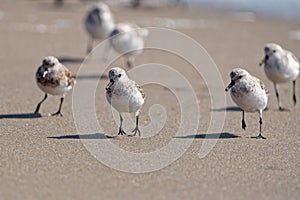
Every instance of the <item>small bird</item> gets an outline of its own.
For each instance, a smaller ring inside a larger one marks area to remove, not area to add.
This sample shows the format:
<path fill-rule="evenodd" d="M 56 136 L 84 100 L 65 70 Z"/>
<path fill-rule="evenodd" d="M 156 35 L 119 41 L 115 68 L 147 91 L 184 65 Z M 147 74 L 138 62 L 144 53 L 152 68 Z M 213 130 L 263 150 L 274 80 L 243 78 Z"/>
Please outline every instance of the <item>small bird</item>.
<path fill-rule="evenodd" d="M 295 106 L 297 101 L 296 98 L 296 93 L 295 88 L 296 84 L 296 80 L 299 74 L 299 63 L 297 59 L 293 53 L 287 50 L 283 49 L 280 45 L 273 43 L 268 43 L 264 48 L 265 56 L 261 63 L 259 63 L 260 66 L 264 64 L 264 70 L 267 77 L 267 78 L 273 82 L 276 96 L 277 98 L 279 109 L 282 111 L 287 109 L 282 108 L 279 96 L 277 84 L 283 83 L 291 81 L 293 82 L 293 101 Z"/>
<path fill-rule="evenodd" d="M 244 118 L 244 112 L 254 112 L 258 111 L 260 116 L 259 125 L 260 123 L 260 131 L 258 136 L 251 138 L 258 138 L 267 139 L 261 134 L 262 130 L 262 111 L 266 108 L 268 100 L 268 95 L 269 93 L 265 86 L 263 82 L 257 78 L 249 74 L 246 70 L 240 68 L 236 68 L 231 71 L 230 75 L 231 81 L 227 88 L 225 89 L 226 93 L 231 88 L 230 93 L 233 100 L 242 110 L 242 127 L 245 131 L 246 125 Z"/>
<path fill-rule="evenodd" d="M 147 29 L 141 28 L 135 24 L 127 23 L 118 23 L 110 34 L 109 40 L 111 45 L 114 49 L 117 52 L 124 55 L 126 59 L 126 64 L 128 68 L 134 67 L 133 66 L 133 64 L 135 60 L 135 57 L 139 55 L 143 52 L 144 44 L 144 39 L 148 36 L 149 32 Z"/>
<path fill-rule="evenodd" d="M 100 2 L 95 5 L 89 10 L 84 22 L 84 25 L 86 30 L 89 35 L 89 39 L 87 47 L 87 53 L 91 52 L 93 48 L 93 44 L 94 40 L 99 39 L 106 39 L 112 31 L 115 25 L 114 22 L 113 16 L 110 10 L 109 6 L 101 2 Z"/>
<path fill-rule="evenodd" d="M 138 133 L 140 137 L 140 131 L 138 126 L 139 118 L 139 114 L 145 100 L 145 94 L 142 88 L 134 81 L 129 79 L 125 71 L 120 68 L 116 67 L 109 70 L 109 77 L 110 81 L 106 88 L 106 97 L 108 102 L 119 112 L 120 120 L 120 125 L 118 135 L 126 134 L 122 127 L 123 120 L 122 113 L 127 112 L 131 113 L 135 113 L 136 121 L 136 127 L 132 132 L 134 137 Z"/>
<path fill-rule="evenodd" d="M 47 99 L 48 94 L 61 96 L 59 108 L 57 112 L 53 114 L 51 114 L 52 116 L 57 115 L 58 115 L 62 116 L 61 109 L 65 95 L 65 94 L 71 90 L 74 85 L 74 77 L 73 77 L 71 72 L 63 65 L 58 61 L 58 59 L 52 56 L 48 56 L 43 59 L 42 65 L 38 68 L 38 69 L 36 73 L 36 81 L 38 86 L 45 94 L 44 98 L 38 104 L 34 113 L 38 115 L 41 104 Z"/>

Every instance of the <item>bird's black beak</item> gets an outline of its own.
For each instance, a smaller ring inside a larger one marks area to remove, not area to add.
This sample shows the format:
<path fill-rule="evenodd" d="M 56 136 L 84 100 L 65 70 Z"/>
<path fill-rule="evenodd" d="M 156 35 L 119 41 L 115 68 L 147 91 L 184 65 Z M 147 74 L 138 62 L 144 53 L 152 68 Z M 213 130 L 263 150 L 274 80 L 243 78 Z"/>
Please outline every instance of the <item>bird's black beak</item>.
<path fill-rule="evenodd" d="M 235 85 L 235 81 L 232 80 L 230 83 L 225 89 L 226 92 L 232 87 Z"/>
<path fill-rule="evenodd" d="M 261 66 L 265 63 L 266 63 L 269 58 L 270 57 L 266 54 L 264 58 L 259 64 L 259 66 Z"/>
<path fill-rule="evenodd" d="M 112 78 L 108 84 L 105 89 L 108 90 L 111 86 L 112 84 L 113 86 L 114 80 Z"/>

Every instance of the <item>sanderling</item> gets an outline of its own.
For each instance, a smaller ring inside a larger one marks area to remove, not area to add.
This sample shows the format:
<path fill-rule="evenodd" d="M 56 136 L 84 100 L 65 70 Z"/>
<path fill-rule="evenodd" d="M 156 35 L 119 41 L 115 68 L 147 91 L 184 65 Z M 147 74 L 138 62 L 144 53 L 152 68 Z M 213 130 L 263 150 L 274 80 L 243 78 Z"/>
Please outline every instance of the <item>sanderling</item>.
<path fill-rule="evenodd" d="M 144 103 L 145 95 L 142 88 L 134 81 L 129 79 L 125 71 L 120 68 L 116 67 L 109 70 L 109 77 L 110 81 L 106 88 L 106 97 L 109 103 L 119 112 L 120 120 L 120 125 L 118 135 L 126 134 L 122 127 L 123 120 L 122 115 L 123 112 L 135 113 L 136 121 L 136 127 L 132 132 L 134 137 L 138 131 L 140 137 L 140 131 L 138 127 L 139 115 L 140 110 Z"/>
<path fill-rule="evenodd" d="M 115 25 L 114 22 L 113 16 L 108 5 L 105 4 L 101 2 L 99 2 L 90 9 L 85 19 L 84 24 L 86 30 L 89 35 L 89 39 L 87 47 L 87 53 L 90 53 L 93 47 L 93 41 L 96 39 L 106 39 L 112 31 Z"/>
<path fill-rule="evenodd" d="M 293 97 L 294 105 L 296 105 L 296 97 L 295 90 L 296 80 L 299 74 L 299 63 L 297 59 L 294 55 L 293 53 L 284 49 L 280 46 L 274 43 L 270 43 L 265 46 L 264 50 L 265 54 L 265 58 L 263 60 L 259 65 L 265 64 L 264 65 L 264 70 L 267 77 L 267 78 L 273 82 L 278 103 L 279 109 L 280 110 L 286 110 L 282 108 L 280 100 L 278 91 L 277 84 L 283 83 L 291 81 L 293 82 Z"/>
<path fill-rule="evenodd" d="M 260 123 L 260 130 L 259 135 L 253 138 L 260 138 L 267 139 L 261 134 L 262 124 L 262 111 L 266 108 L 268 100 L 268 91 L 265 86 L 263 82 L 257 78 L 249 74 L 246 70 L 240 68 L 236 68 L 231 71 L 230 75 L 231 79 L 231 82 L 225 90 L 227 92 L 231 88 L 230 92 L 233 100 L 242 110 L 242 127 L 245 131 L 246 125 L 244 118 L 244 112 L 254 112 L 258 111 L 260 116 L 259 125 Z"/>
<path fill-rule="evenodd" d="M 50 115 L 58 115 L 62 116 L 61 109 L 65 94 L 71 90 L 74 84 L 74 78 L 69 70 L 63 65 L 58 61 L 58 59 L 52 56 L 48 56 L 43 59 L 43 63 L 42 64 L 38 69 L 36 73 L 36 81 L 39 88 L 44 92 L 45 92 L 45 95 L 41 102 L 39 102 L 34 113 L 38 113 L 41 105 L 46 99 L 48 94 L 61 96 L 59 108 L 57 112 Z"/>
<path fill-rule="evenodd" d="M 127 62 L 127 67 L 132 67 L 136 56 L 140 55 L 142 53 L 144 46 L 144 40 L 145 38 L 148 34 L 148 30 L 143 28 L 141 28 L 134 24 L 126 23 L 120 23 L 119 25 L 118 23 L 110 34 L 110 38 L 109 38 L 111 46 L 119 53 L 124 55 L 127 59 L 126 64 Z"/>

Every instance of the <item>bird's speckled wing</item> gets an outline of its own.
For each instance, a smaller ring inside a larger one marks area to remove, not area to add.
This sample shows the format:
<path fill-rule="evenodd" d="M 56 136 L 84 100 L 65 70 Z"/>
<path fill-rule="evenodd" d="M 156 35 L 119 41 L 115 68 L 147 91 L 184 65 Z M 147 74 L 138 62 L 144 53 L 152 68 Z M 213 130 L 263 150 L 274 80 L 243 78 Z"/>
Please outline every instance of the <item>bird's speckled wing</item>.
<path fill-rule="evenodd" d="M 260 80 L 259 81 L 261 89 L 265 91 L 267 95 L 268 93 L 269 95 L 269 92 L 264 83 Z"/>
<path fill-rule="evenodd" d="M 145 94 L 142 88 L 137 84 L 136 85 L 143 98 L 144 100 L 145 98 Z"/>

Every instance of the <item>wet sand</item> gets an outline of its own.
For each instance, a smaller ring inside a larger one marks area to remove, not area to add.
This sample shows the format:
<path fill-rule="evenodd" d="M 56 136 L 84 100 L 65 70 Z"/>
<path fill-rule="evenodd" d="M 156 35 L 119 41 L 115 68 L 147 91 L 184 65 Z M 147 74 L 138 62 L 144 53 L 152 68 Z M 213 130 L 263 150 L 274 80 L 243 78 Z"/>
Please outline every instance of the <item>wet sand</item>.
<path fill-rule="evenodd" d="M 64 117 L 46 117 L 47 113 L 56 111 L 59 103 L 59 97 L 50 97 L 41 107 L 42 118 L 32 115 L 36 105 L 43 97 L 43 93 L 37 88 L 34 79 L 34 73 L 44 57 L 48 55 L 57 56 L 75 75 L 85 55 L 87 37 L 82 27 L 82 23 L 86 7 L 77 1 L 71 1 L 61 8 L 55 8 L 50 1 L 1 1 L 0 12 L 1 75 L 0 84 L 1 101 L 0 106 L 0 199 L 184 199 L 298 199 L 300 194 L 300 165 L 299 104 L 293 107 L 292 102 L 292 84 L 285 84 L 279 87 L 283 105 L 292 112 L 279 112 L 272 84 L 267 79 L 258 63 L 262 60 L 264 44 L 273 41 L 280 43 L 300 57 L 300 40 L 295 40 L 290 37 L 290 32 L 299 30 L 300 22 L 276 19 L 248 14 L 242 20 L 240 14 L 207 9 L 189 10 L 176 7 L 152 8 L 143 8 L 133 11 L 127 8 L 112 8 L 118 22 L 127 20 L 149 26 L 170 26 L 194 39 L 204 47 L 217 65 L 225 85 L 229 83 L 229 73 L 231 69 L 238 66 L 244 68 L 262 80 L 270 91 L 268 111 L 264 112 L 263 134 L 268 140 L 256 140 L 249 137 L 258 134 L 258 113 L 246 114 L 247 131 L 241 129 L 241 113 L 226 93 L 227 106 L 223 108 L 211 108 L 210 97 L 204 80 L 185 60 L 171 54 L 153 50 L 147 50 L 136 60 L 136 65 L 148 63 L 161 63 L 174 68 L 187 78 L 195 91 L 201 116 L 197 131 L 175 138 L 180 120 L 180 105 L 174 94 L 166 88 L 153 84 L 144 86 L 147 100 L 141 115 L 141 127 L 150 124 L 149 108 L 155 104 L 161 104 L 167 114 L 167 119 L 161 131 L 153 136 L 146 130 L 141 134 L 149 138 L 127 137 L 115 137 L 119 121 L 114 121 L 110 107 L 105 99 L 104 89 L 108 81 L 105 76 L 99 81 L 96 96 L 96 114 L 104 129 L 103 133 L 88 133 L 79 135 L 74 124 L 72 105 L 72 93 L 67 95 L 63 108 Z M 181 157 L 168 166 L 158 171 L 138 174 L 121 172 L 106 166 L 95 158 L 85 147 L 82 141 L 96 140 L 102 138 L 103 134 L 113 137 L 106 140 L 128 151 L 139 153 L 153 151 L 165 146 L 173 139 L 177 140 L 194 139 L 191 145 Z M 200 160 L 198 156 L 199 150 L 209 134 L 211 140 L 216 140 L 220 133 L 207 132 L 212 112 L 226 112 L 226 118 L 221 136 L 210 153 Z M 97 81 L 98 74 L 88 74 L 77 81 Z M 123 65 L 122 59 L 117 59 L 113 65 Z M 297 85 L 299 98 L 300 84 L 298 80 Z M 129 131 L 133 125 L 124 128 Z M 153 117 L 161 115 L 153 113 Z"/>

